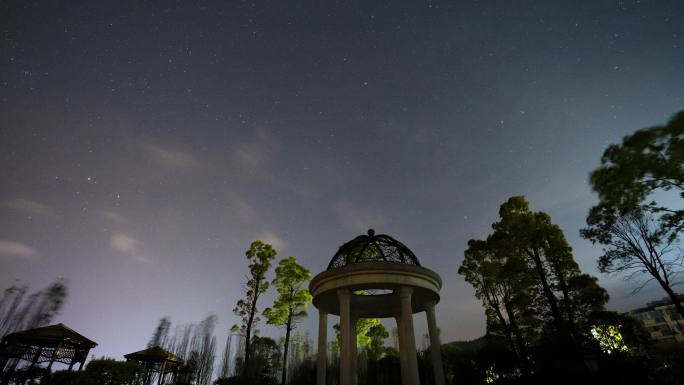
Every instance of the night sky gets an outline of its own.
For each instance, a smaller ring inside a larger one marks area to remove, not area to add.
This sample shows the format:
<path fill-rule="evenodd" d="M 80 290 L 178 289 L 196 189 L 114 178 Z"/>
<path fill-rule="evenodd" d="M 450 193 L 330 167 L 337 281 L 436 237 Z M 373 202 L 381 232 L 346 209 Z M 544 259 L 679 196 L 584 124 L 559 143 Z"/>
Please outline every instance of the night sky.
<path fill-rule="evenodd" d="M 652 285 L 636 296 L 628 297 L 633 285 L 595 271 L 600 248 L 578 237 L 588 209 L 596 200 L 586 180 L 606 147 L 637 129 L 663 123 L 684 105 L 684 1 L 356 1 L 161 2 L 147 1 L 14 1 L 0 3 L 0 281 L 3 290 L 17 279 L 38 290 L 59 276 L 69 279 L 70 298 L 55 322 L 64 322 L 100 344 L 93 353 L 117 357 L 145 346 L 160 316 L 169 315 L 175 324 L 199 321 L 212 311 L 219 316 L 219 340 L 238 319 L 231 313 L 248 270 L 244 252 L 255 238 L 274 244 L 280 257 L 294 255 L 315 274 L 324 269 L 339 245 L 371 228 L 405 242 L 425 265 L 440 274 L 445 282 L 437 315 L 444 341 L 477 338 L 485 332 L 483 309 L 457 271 L 468 239 L 485 236 L 498 216 L 498 206 L 510 196 L 524 194 L 534 210 L 546 210 L 565 231 L 583 271 L 599 276 L 611 295 L 610 309 L 625 310 L 665 295 Z M 277 336 L 282 331 L 262 324 L 262 334 Z M 315 337 L 315 316 L 302 324 Z M 424 329 L 424 316 L 417 315 L 416 327 Z M 262 309 L 270 303 L 270 294 L 259 304 Z"/>

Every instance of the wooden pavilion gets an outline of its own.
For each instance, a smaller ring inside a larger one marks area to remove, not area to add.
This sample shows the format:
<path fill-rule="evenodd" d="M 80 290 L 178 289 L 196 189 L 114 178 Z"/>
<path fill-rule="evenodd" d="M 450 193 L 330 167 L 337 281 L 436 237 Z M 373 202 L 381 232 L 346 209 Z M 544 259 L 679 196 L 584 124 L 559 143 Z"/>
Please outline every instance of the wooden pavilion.
<path fill-rule="evenodd" d="M 47 362 L 47 370 L 50 370 L 54 362 L 66 363 L 71 371 L 75 363 L 80 363 L 78 370 L 81 370 L 90 350 L 98 345 L 97 343 L 85 337 L 60 322 L 58 324 L 21 331 L 6 335 L 0 342 L 0 372 L 4 373 L 8 362 L 13 359 L 30 362 L 29 370 L 39 364 Z M 9 370 L 14 368 L 6 368 Z"/>
<path fill-rule="evenodd" d="M 149 384 L 154 374 L 158 374 L 157 385 L 164 385 L 167 375 L 171 375 L 171 383 L 174 383 L 178 374 L 178 370 L 182 363 L 182 359 L 158 346 L 155 346 L 144 350 L 124 355 L 127 361 L 135 362 L 144 367 L 147 371 L 144 383 Z"/>

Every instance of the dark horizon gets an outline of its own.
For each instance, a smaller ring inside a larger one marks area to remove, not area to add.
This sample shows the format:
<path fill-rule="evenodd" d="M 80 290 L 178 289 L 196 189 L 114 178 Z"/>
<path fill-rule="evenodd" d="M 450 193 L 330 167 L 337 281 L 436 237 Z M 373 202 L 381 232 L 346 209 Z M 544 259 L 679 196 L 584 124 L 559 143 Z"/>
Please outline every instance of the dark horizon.
<path fill-rule="evenodd" d="M 587 180 L 606 147 L 640 128 L 663 124 L 684 105 L 684 3 L 615 1 L 491 3 L 393 2 L 338 4 L 268 2 L 263 4 L 207 2 L 200 5 L 133 2 L 66 4 L 9 1 L 2 5 L 3 38 L 0 42 L 0 152 L 0 278 L 6 288 L 18 279 L 37 291 L 59 276 L 69 280 L 70 297 L 55 322 L 63 322 L 100 344 L 92 354 L 115 357 L 144 348 L 160 317 L 169 315 L 174 325 L 199 321 L 212 312 L 219 317 L 217 338 L 222 345 L 230 325 L 239 322 L 232 312 L 248 267 L 243 254 L 255 238 L 273 244 L 281 258 L 293 255 L 314 274 L 323 271 L 339 246 L 370 228 L 404 242 L 424 265 L 439 273 L 445 283 L 437 315 L 444 342 L 477 338 L 485 332 L 483 309 L 469 285 L 457 273 L 468 239 L 484 237 L 497 217 L 499 205 L 513 195 L 525 195 L 534 211 L 546 211 L 563 230 L 583 271 L 597 277 L 612 297 L 607 308 L 624 311 L 666 296 L 655 284 L 630 297 L 635 284 L 597 272 L 596 260 L 602 249 L 579 237 L 589 208 L 598 201 Z M 301 326 L 315 338 L 316 309 L 309 307 L 310 318 Z M 261 324 L 263 335 L 280 336 L 280 329 Z M 425 329 L 425 318 L 416 316 L 417 336 Z M 273 298 L 270 292 L 259 306 L 264 309 Z"/>

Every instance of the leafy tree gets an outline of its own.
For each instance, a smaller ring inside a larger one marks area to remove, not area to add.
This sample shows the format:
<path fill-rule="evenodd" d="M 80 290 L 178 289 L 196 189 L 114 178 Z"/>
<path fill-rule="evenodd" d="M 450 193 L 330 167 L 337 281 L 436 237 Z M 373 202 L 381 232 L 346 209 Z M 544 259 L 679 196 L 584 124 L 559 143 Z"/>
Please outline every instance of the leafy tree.
<path fill-rule="evenodd" d="M 492 225 L 493 233 L 483 240 L 470 240 L 459 272 L 476 289 L 476 296 L 484 303 L 488 333 L 502 335 L 511 352 L 515 354 L 521 371 L 525 374 L 531 373 L 528 359 L 530 347 L 537 351 L 548 341 L 547 347 L 554 352 L 548 356 L 556 357 L 556 353 L 567 355 L 575 362 L 583 356 L 583 345 L 587 342 L 585 337 L 589 332 L 587 315 L 594 311 L 601 311 L 608 299 L 607 293 L 597 283 L 596 279 L 582 273 L 573 257 L 572 250 L 559 226 L 553 224 L 549 215 L 543 212 L 532 212 L 524 197 L 517 196 L 511 198 L 500 206 L 500 219 Z M 544 333 L 550 333 L 552 338 L 543 338 Z"/>
<path fill-rule="evenodd" d="M 521 195 L 511 198 L 500 207 L 500 221 L 493 225 L 496 237 L 528 258 L 536 272 L 536 276 L 552 316 L 553 323 L 559 336 L 567 342 L 570 338 L 557 298 L 554 292 L 552 282 L 553 278 L 548 261 L 551 253 L 547 243 L 553 226 L 547 213 L 539 212 L 532 212 L 526 200 Z"/>
<path fill-rule="evenodd" d="M 674 191 L 684 198 L 684 110 L 674 115 L 666 125 L 643 129 L 623 138 L 622 144 L 609 146 L 602 155 L 600 167 L 592 172 L 590 181 L 593 189 L 598 193 L 600 201 L 599 206 L 604 206 L 616 210 L 621 214 L 636 210 L 662 214 L 659 225 L 675 230 L 669 234 L 673 235 L 684 229 L 684 209 L 671 207 L 653 200 L 653 194 L 660 191 Z"/>
<path fill-rule="evenodd" d="M 380 358 L 385 351 L 384 346 L 384 340 L 388 338 L 389 334 L 385 327 L 380 323 L 378 323 L 370 327 L 365 334 L 370 340 L 367 346 L 368 355 L 371 360 L 376 360 Z"/>
<path fill-rule="evenodd" d="M 676 283 L 673 278 L 681 271 L 683 255 L 681 250 L 675 248 L 677 239 L 670 227 L 661 225 L 650 212 L 638 209 L 622 213 L 616 208 L 604 205 L 599 205 L 592 208 L 587 219 L 588 227 L 581 230 L 581 235 L 592 242 L 604 245 L 603 255 L 599 257 L 598 266 L 600 271 L 604 273 L 617 273 L 626 274 L 626 279 L 638 279 L 644 276 L 648 277 L 633 292 L 637 292 L 648 283 L 655 280 L 671 299 L 678 313 L 684 318 L 684 309 L 672 288 Z M 680 324 L 680 331 L 684 331 Z"/>
<path fill-rule="evenodd" d="M 526 307 L 531 302 L 529 294 L 534 284 L 533 273 L 525 264 L 523 259 L 514 251 L 510 252 L 503 248 L 500 239 L 491 236 L 484 240 L 470 240 L 461 266 L 458 272 L 476 289 L 476 297 L 483 301 L 488 319 L 488 329 L 498 330 L 502 332 L 512 352 L 515 352 L 521 369 L 526 374 L 530 373 L 526 343 L 521 328 L 521 321 L 525 315 Z"/>
<path fill-rule="evenodd" d="M 155 347 L 164 347 L 168 339 L 169 330 L 171 323 L 169 317 L 166 316 L 161 318 L 147 346 L 148 348 Z"/>
<path fill-rule="evenodd" d="M 276 252 L 271 245 L 255 240 L 246 252 L 246 257 L 249 262 L 250 275 L 245 287 L 245 298 L 238 301 L 233 311 L 237 316 L 241 317 L 243 323 L 242 327 L 245 335 L 245 351 L 243 367 L 243 373 L 246 375 L 249 371 L 252 345 L 251 338 L 254 325 L 259 320 L 257 308 L 257 304 L 259 297 L 269 288 L 269 283 L 266 279 L 266 274 L 271 265 L 271 261 L 275 258 Z"/>
<path fill-rule="evenodd" d="M 571 308 L 573 312 L 573 318 L 581 325 L 590 326 L 589 317 L 594 313 L 604 311 L 605 305 L 609 301 L 609 296 L 606 290 L 598 284 L 598 278 L 586 274 L 580 274 L 570 278 L 568 282 L 569 299 L 571 302 Z"/>
<path fill-rule="evenodd" d="M 253 354 L 253 363 L 249 368 L 249 372 L 247 372 L 241 380 L 245 383 L 272 384 L 278 383 L 276 379 L 280 371 L 281 356 L 279 347 L 277 342 L 271 338 L 259 336 L 255 336 L 251 341 L 252 346 L 250 347 Z M 244 373 L 244 368 L 240 368 L 242 369 Z"/>
<path fill-rule="evenodd" d="M 368 335 L 370 329 L 375 326 L 380 325 L 380 320 L 377 318 L 357 318 L 356 321 L 356 339 L 357 347 L 366 348 L 371 342 L 371 336 Z M 339 323 L 332 326 L 336 334 L 336 338 L 334 342 L 337 346 L 339 348 L 341 337 L 341 329 Z"/>
<path fill-rule="evenodd" d="M 290 336 L 299 319 L 307 316 L 306 308 L 312 297 L 305 285 L 311 278 L 311 272 L 297 263 L 295 257 L 291 256 L 281 260 L 275 270 L 276 276 L 271 285 L 276 287 L 278 295 L 272 307 L 265 309 L 263 313 L 266 318 L 268 324 L 283 326 L 285 329 L 285 337 L 283 353 L 283 359 L 281 379 L 281 384 L 285 385 L 287 378 L 287 369 L 288 351 L 290 343 Z"/>

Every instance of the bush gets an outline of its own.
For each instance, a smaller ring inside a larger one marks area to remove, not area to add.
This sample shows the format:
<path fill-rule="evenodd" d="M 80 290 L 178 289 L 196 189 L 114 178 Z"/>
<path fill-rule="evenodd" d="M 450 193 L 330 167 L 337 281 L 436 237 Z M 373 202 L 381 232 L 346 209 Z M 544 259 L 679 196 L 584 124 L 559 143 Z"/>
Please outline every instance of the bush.
<path fill-rule="evenodd" d="M 78 385 L 78 381 L 82 372 L 63 370 L 52 373 L 47 381 L 48 385 Z"/>
<path fill-rule="evenodd" d="M 87 365 L 85 370 L 80 375 L 78 379 L 77 385 L 139 385 L 143 383 L 146 371 L 143 367 L 135 363 L 129 362 L 117 361 L 113 359 L 102 358 L 102 359 L 93 360 Z"/>

